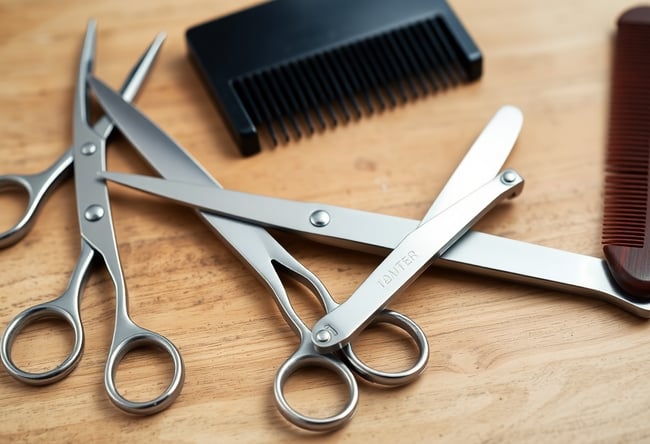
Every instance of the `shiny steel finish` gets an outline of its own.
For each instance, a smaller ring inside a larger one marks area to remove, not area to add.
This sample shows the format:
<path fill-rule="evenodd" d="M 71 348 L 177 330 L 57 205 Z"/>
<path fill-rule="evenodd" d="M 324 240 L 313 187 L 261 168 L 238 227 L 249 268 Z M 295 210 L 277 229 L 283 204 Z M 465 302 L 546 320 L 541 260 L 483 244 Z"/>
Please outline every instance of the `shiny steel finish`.
<path fill-rule="evenodd" d="M 491 180 L 501 170 L 513 147 L 520 133 L 523 123 L 523 115 L 519 109 L 513 106 L 505 105 L 498 110 L 475 141 L 450 177 L 421 221 L 422 224 L 457 202 Z"/>
<path fill-rule="evenodd" d="M 408 234 L 342 305 L 317 321 L 312 330 L 312 341 L 317 349 L 324 352 L 331 352 L 353 340 L 368 324 L 378 312 L 384 308 L 411 283 L 437 258 L 468 230 L 471 226 L 503 199 L 513 197 L 519 194 L 523 187 L 523 179 L 511 170 L 503 173 L 448 208 L 420 224 L 417 229 Z M 318 337 L 325 330 L 331 334 Z"/>
<path fill-rule="evenodd" d="M 523 184 L 522 180 L 513 170 L 508 170 L 446 210 L 428 213 L 429 220 L 398 242 L 389 256 L 369 277 L 341 307 L 325 316 L 312 329 L 314 345 L 323 352 L 335 351 L 343 341 L 347 342 L 364 328 L 369 320 L 406 286 L 466 232 L 468 228 L 497 203 L 501 199 L 519 193 Z M 226 216 L 234 215 L 248 222 L 255 223 L 283 220 L 310 213 L 304 209 L 314 208 L 313 204 L 286 201 L 242 193 L 223 191 L 213 191 L 205 187 L 151 177 L 105 172 L 104 177 L 118 183 L 209 211 Z M 345 225 L 350 231 L 354 229 L 353 218 L 347 217 Z M 309 216 L 312 233 L 315 226 Z M 275 222 L 274 227 L 282 223 Z"/>
<path fill-rule="evenodd" d="M 422 222 L 428 221 L 462 197 L 467 190 L 486 189 L 485 193 L 472 193 L 477 199 L 465 201 L 459 213 L 440 217 L 440 227 L 423 230 L 433 237 L 419 236 L 411 233 L 404 241 L 368 279 L 336 312 L 341 313 L 337 316 L 331 311 L 312 329 L 312 342 L 320 352 L 331 352 L 336 350 L 362 331 L 378 312 L 387 306 L 390 300 L 419 275 L 432 260 L 438 257 L 493 205 L 495 201 L 508 194 L 509 187 L 513 187 L 512 193 L 518 192 L 524 183 L 514 171 L 505 172 L 485 187 L 485 178 L 493 178 L 508 156 L 521 129 L 523 118 L 520 111 L 515 107 L 507 106 L 500 109 L 491 120 L 456 169 Z M 151 193 L 161 195 L 181 203 L 228 216 L 234 215 L 248 222 L 264 225 L 265 219 L 278 217 L 290 219 L 300 215 L 296 211 L 299 205 L 286 201 L 268 199 L 258 196 L 222 192 L 211 192 L 208 188 L 159 179 L 106 173 L 104 177 Z M 309 223 L 316 229 L 326 227 L 331 223 L 330 212 L 317 204 L 301 204 L 309 215 Z M 415 249 L 413 245 L 420 242 L 433 248 L 426 253 L 424 248 Z M 382 285 L 388 275 L 391 285 Z M 387 272 L 402 269 L 391 277 Z M 376 225 L 365 225 L 360 227 L 366 229 Z M 414 237 L 418 240 L 409 242 L 408 237 Z M 380 283 L 381 288 L 375 288 L 376 281 Z M 274 207 L 273 202 L 281 204 Z M 492 191 L 493 186 L 499 192 Z"/>
<path fill-rule="evenodd" d="M 25 212 L 17 223 L 6 231 L 0 233 L 0 248 L 6 248 L 21 240 L 31 229 L 41 206 L 50 194 L 58 185 L 61 181 L 70 176 L 73 159 L 73 146 L 70 146 L 52 165 L 42 172 L 31 174 L 18 174 L 0 175 L 0 191 L 17 189 L 25 192 L 27 199 Z M 148 49 L 127 76 L 120 92 L 125 101 L 132 101 L 145 79 L 149 68 L 152 64 L 165 38 L 164 34 L 159 34 L 154 40 Z M 113 130 L 113 122 L 103 115 L 93 127 L 94 132 L 106 139 Z"/>
<path fill-rule="evenodd" d="M 128 316 L 127 294 L 112 223 L 109 197 L 105 183 L 97 179 L 98 174 L 105 170 L 105 141 L 113 126 L 111 121 L 104 117 L 93 129 L 88 125 L 87 92 L 87 80 L 91 71 L 94 57 L 95 24 L 92 20 L 88 26 L 81 53 L 74 103 L 72 161 L 74 171 L 78 218 L 81 234 L 81 252 L 67 289 L 59 298 L 26 310 L 17 316 L 9 325 L 2 339 L 1 355 L 3 364 L 11 375 L 26 383 L 40 385 L 55 382 L 70 373 L 78 363 L 82 354 L 84 339 L 79 310 L 79 303 L 83 286 L 93 261 L 97 257 L 101 257 L 113 281 L 116 295 L 116 317 L 112 342 L 107 359 L 105 371 L 105 386 L 110 399 L 119 408 L 129 413 L 142 415 L 155 413 L 164 409 L 177 397 L 181 390 L 184 376 L 182 360 L 177 350 L 170 341 L 160 335 L 137 326 Z M 61 364 L 51 371 L 42 373 L 31 373 L 20 370 L 11 360 L 11 348 L 16 337 L 26 325 L 36 320 L 54 316 L 69 323 L 75 334 L 75 342 L 72 352 Z M 120 361 L 129 350 L 143 346 L 160 348 L 170 355 L 174 364 L 174 374 L 171 382 L 165 391 L 153 400 L 141 402 L 128 401 L 115 388 L 115 371 Z M 125 99 L 131 99 L 138 90 L 151 66 L 163 38 L 158 37 L 130 75 L 124 88 Z M 20 228 L 13 233 L 22 233 Z"/>
<path fill-rule="evenodd" d="M 403 372 L 387 373 L 367 367 L 355 356 L 351 347 L 346 347 L 338 354 L 322 354 L 317 352 L 311 343 L 311 331 L 294 311 L 279 274 L 284 273 L 302 283 L 315 294 L 326 311 L 330 311 L 338 306 L 319 279 L 292 256 L 263 228 L 220 217 L 203 211 L 198 211 L 199 216 L 250 266 L 271 291 L 284 318 L 300 339 L 300 345 L 294 353 L 278 370 L 274 383 L 274 393 L 277 405 L 282 415 L 295 425 L 312 430 L 331 430 L 341 426 L 351 419 L 358 401 L 358 387 L 349 365 L 362 377 L 378 384 L 399 385 L 410 382 L 424 370 L 428 359 L 429 351 L 424 332 L 412 321 L 405 316 L 386 310 L 378 321 L 391 323 L 406 331 L 413 338 L 418 349 L 418 360 L 411 368 Z M 221 189 L 220 185 L 185 151 L 144 116 L 95 78 L 91 84 L 103 107 L 148 163 L 164 177 L 168 179 L 197 183 L 215 190 Z M 333 416 L 322 418 L 313 418 L 302 414 L 291 407 L 284 396 L 283 387 L 287 380 L 295 371 L 305 366 L 320 366 L 334 371 L 348 386 L 349 399 L 341 411 Z"/>
<path fill-rule="evenodd" d="M 300 234 L 312 240 L 344 248 L 384 255 L 393 250 L 406 235 L 417 228 L 421 221 L 317 203 L 299 202 L 227 190 L 213 190 L 191 184 L 176 182 L 172 184 L 157 178 L 106 172 L 103 177 L 118 183 L 179 201 L 192 195 L 191 204 L 222 215 L 259 224 L 268 227 Z M 475 231 L 469 231 L 455 243 L 436 261 L 436 265 L 490 277 L 495 277 L 599 299 L 612 304 L 635 315 L 650 319 L 650 298 L 641 298 L 626 294 L 614 281 L 603 259 L 501 237 Z M 315 207 L 329 213 L 330 220 L 327 226 L 317 227 L 309 221 Z M 256 208 L 255 215 L 251 214 L 250 208 Z"/>

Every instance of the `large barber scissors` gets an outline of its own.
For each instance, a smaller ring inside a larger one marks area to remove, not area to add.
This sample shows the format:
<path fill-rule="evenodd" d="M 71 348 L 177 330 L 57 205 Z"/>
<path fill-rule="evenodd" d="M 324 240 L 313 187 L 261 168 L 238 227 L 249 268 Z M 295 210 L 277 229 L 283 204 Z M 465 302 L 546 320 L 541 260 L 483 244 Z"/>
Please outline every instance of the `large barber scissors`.
<path fill-rule="evenodd" d="M 158 334 L 137 326 L 129 317 L 128 312 L 126 286 L 119 258 L 112 220 L 107 186 L 97 179 L 97 175 L 105 170 L 105 152 L 106 140 L 115 125 L 105 115 L 92 128 L 89 123 L 88 96 L 88 81 L 92 68 L 95 52 L 96 26 L 92 20 L 87 27 L 80 56 L 77 83 L 74 92 L 73 143 L 69 150 L 45 172 L 32 176 L 2 176 L 0 180 L 4 187 L 11 185 L 25 188 L 29 196 L 27 213 L 15 227 L 1 236 L 0 246 L 9 246 L 27 233 L 41 203 L 72 167 L 74 171 L 78 219 L 81 235 L 81 252 L 65 292 L 54 300 L 31 307 L 19 314 L 8 326 L 2 338 L 0 353 L 3 365 L 12 376 L 23 382 L 34 385 L 42 385 L 56 382 L 70 373 L 80 361 L 84 344 L 84 335 L 79 310 L 79 303 L 84 283 L 95 258 L 100 257 L 110 274 L 116 292 L 116 316 L 112 341 L 106 362 L 104 382 L 110 400 L 119 408 L 128 413 L 144 415 L 158 412 L 170 405 L 180 392 L 183 381 L 183 365 L 179 352 L 169 340 Z M 41 373 L 26 372 L 17 367 L 12 359 L 12 346 L 16 338 L 27 325 L 43 318 L 57 318 L 66 321 L 74 331 L 75 339 L 72 351 L 64 361 L 54 369 Z M 118 364 L 130 350 L 141 347 L 155 347 L 165 351 L 172 357 L 174 372 L 171 384 L 154 400 L 133 402 L 123 397 L 116 388 L 115 379 Z M 160 34 L 147 50 L 127 78 L 122 90 L 122 98 L 130 101 L 139 89 L 153 63 L 164 38 Z"/>
<path fill-rule="evenodd" d="M 327 430 L 338 427 L 348 421 L 353 413 L 357 402 L 358 390 L 354 379 L 346 366 L 351 366 L 361 377 L 379 384 L 396 384 L 409 382 L 422 371 L 427 359 L 428 349 L 425 336 L 415 324 L 405 316 L 380 308 L 371 321 L 390 322 L 405 330 L 415 339 L 420 351 L 420 359 L 409 371 L 398 374 L 386 374 L 369 368 L 356 358 L 349 343 L 337 349 L 335 354 L 319 352 L 311 341 L 312 332 L 297 316 L 290 304 L 278 275 L 278 271 L 287 271 L 309 287 L 320 299 L 327 313 L 334 312 L 338 307 L 317 277 L 298 262 L 261 227 L 220 217 L 199 209 L 200 216 L 229 242 L 232 246 L 251 266 L 271 289 L 284 316 L 301 338 L 299 349 L 280 367 L 275 379 L 274 388 L 276 402 L 283 416 L 296 425 L 313 430 Z M 124 134 L 161 174 L 164 178 L 191 182 L 212 190 L 221 190 L 220 186 L 179 146 L 145 117 L 99 81 L 94 78 L 91 82 L 101 104 Z M 312 365 L 320 365 L 331 369 L 340 374 L 348 386 L 350 395 L 348 404 L 336 415 L 325 418 L 312 418 L 299 413 L 287 403 L 283 393 L 283 386 L 290 375 L 299 368 Z M 501 161 L 499 168 L 512 147 L 521 126 L 520 121 L 511 132 L 509 141 L 505 143 L 506 147 L 493 154 Z M 471 210 L 473 220 L 487 210 L 488 204 L 477 210 Z M 513 190 L 512 185 L 504 185 L 504 189 Z M 318 215 L 314 215 L 314 223 L 318 224 Z M 493 201 L 498 198 L 493 194 L 489 200 Z M 482 145 L 484 150 L 487 144 L 484 139 Z M 500 162 L 491 159 L 490 164 Z"/>

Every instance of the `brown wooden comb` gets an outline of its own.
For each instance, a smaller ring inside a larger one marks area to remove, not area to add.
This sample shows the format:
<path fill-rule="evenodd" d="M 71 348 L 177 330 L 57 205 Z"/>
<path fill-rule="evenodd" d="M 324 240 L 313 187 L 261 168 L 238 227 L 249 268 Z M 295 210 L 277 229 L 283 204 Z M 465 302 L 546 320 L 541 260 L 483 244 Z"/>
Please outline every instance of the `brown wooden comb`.
<path fill-rule="evenodd" d="M 602 239 L 605 255 L 609 268 L 618 284 L 627 292 L 633 295 L 650 297 L 650 220 L 649 216 L 650 196 L 650 7 L 637 7 L 624 12 L 619 19 L 614 51 L 610 104 L 609 129 L 606 161 L 605 200 Z"/>

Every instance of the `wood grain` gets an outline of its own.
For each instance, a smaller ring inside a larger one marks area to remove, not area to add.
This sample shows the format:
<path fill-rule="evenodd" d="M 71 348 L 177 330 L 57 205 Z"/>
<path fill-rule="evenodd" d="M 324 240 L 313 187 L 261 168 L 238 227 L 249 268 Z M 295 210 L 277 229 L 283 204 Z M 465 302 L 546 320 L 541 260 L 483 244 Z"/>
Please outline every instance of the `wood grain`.
<path fill-rule="evenodd" d="M 251 442 L 321 441 L 326 442 L 624 442 L 649 440 L 650 391 L 645 381 L 650 358 L 648 323 L 600 301 L 436 268 L 425 273 L 392 307 L 414 318 L 428 334 L 432 348 L 428 369 L 416 383 L 393 391 L 362 385 L 357 415 L 345 429 L 323 436 L 304 433 L 285 422 L 274 407 L 271 385 L 275 372 L 297 343 L 265 288 L 189 210 L 111 186 L 115 225 L 130 297 L 130 312 L 137 323 L 171 338 L 184 356 L 187 373 L 184 391 L 171 408 L 150 418 L 129 418 L 111 406 L 103 387 L 104 363 L 112 329 L 113 291 L 107 275 L 98 269 L 90 279 L 81 304 L 87 339 L 82 364 L 65 380 L 47 387 L 27 387 L 0 371 L 0 441 Z M 0 174 L 41 171 L 60 155 L 71 142 L 71 110 L 76 60 L 86 20 L 98 19 L 97 75 L 115 88 L 158 30 L 169 35 L 156 67 L 137 102 L 138 107 L 190 151 L 225 187 L 294 199 L 318 201 L 413 218 L 420 218 L 472 141 L 498 107 L 509 102 L 523 109 L 524 129 L 509 163 L 527 179 L 525 191 L 514 203 L 501 207 L 478 224 L 481 231 L 600 257 L 602 185 L 612 39 L 617 15 L 636 2 L 625 0 L 608 1 L 454 0 L 450 2 L 485 54 L 484 76 L 479 82 L 361 120 L 245 159 L 241 158 L 186 57 L 184 31 L 191 25 L 252 5 L 254 1 L 195 0 L 87 1 L 1 0 L 0 5 Z M 52 195 L 29 236 L 0 255 L 0 325 L 5 326 L 19 311 L 60 294 L 79 253 L 73 182 L 69 180 Z M 380 258 L 324 246 L 283 235 L 280 242 L 323 279 L 337 300 L 344 301 Z M 47 323 L 27 332 L 15 346 L 16 358 L 28 368 L 42 368 L 63 356 L 71 341 L 60 324 Z M 167 382 L 170 369 L 164 356 L 137 353 L 120 370 L 120 389 L 135 398 L 154 393 Z M 339 404 L 340 389 L 312 371 L 290 385 L 292 403 L 323 413 Z M 375 332 L 362 339 L 361 353 L 376 365 L 397 366 L 412 357 L 388 336 Z M 125 141 L 119 137 L 110 145 L 109 166 L 111 170 L 149 172 Z M 8 228 L 20 213 L 20 195 L 0 196 L 0 229 Z M 290 287 L 294 301 L 304 318 L 312 323 L 321 315 L 310 297 L 297 287 Z"/>

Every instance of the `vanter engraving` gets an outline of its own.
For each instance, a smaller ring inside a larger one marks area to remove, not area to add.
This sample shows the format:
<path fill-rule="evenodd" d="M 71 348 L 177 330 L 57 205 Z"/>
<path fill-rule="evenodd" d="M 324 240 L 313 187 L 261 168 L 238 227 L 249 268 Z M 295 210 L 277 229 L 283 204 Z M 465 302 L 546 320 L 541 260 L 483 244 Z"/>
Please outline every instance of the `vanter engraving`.
<path fill-rule="evenodd" d="M 414 263 L 418 255 L 414 250 L 410 250 L 407 254 L 398 260 L 391 269 L 390 269 L 384 274 L 377 281 L 382 288 L 386 288 L 401 272 Z"/>

